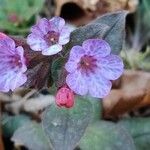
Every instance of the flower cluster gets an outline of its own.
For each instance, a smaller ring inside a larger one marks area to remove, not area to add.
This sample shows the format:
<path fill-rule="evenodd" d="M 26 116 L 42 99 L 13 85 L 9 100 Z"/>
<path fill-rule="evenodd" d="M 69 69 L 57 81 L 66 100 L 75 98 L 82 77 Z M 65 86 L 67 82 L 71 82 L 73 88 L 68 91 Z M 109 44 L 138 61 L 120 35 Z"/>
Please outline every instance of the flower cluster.
<path fill-rule="evenodd" d="M 111 54 L 111 48 L 109 44 L 105 41 L 101 39 L 89 39 L 83 42 L 82 46 L 77 45 L 72 47 L 69 58 L 65 65 L 65 68 L 67 72 L 66 83 L 68 85 L 59 89 L 56 95 L 56 104 L 59 106 L 63 106 L 68 108 L 73 106 L 74 102 L 74 93 L 81 95 L 89 95 L 93 97 L 99 98 L 103 98 L 110 92 L 112 84 L 111 80 L 115 80 L 120 77 L 123 72 L 124 66 L 122 60 L 118 56 Z M 0 36 L 0 87 L 0 91 L 7 92 L 10 90 L 13 90 L 22 85 L 27 81 L 27 77 L 25 73 L 27 69 L 26 62 L 24 55 L 24 49 L 20 46 L 16 47 L 15 42 L 5 34 L 1 33 Z M 33 51 L 42 51 L 42 55 L 52 55 L 56 54 L 61 51 L 64 45 L 69 42 L 70 36 L 70 30 L 65 24 L 64 18 L 56 17 L 51 18 L 53 19 L 48 20 L 44 18 L 31 28 L 31 34 L 29 34 L 27 38 L 27 42 Z"/>
<path fill-rule="evenodd" d="M 27 38 L 27 42 L 30 46 L 32 50 L 37 51 L 42 51 L 42 54 L 45 55 L 53 55 L 61 51 L 62 49 L 62 45 L 64 45 L 69 42 L 70 33 L 70 29 L 66 26 L 65 27 L 65 23 L 64 19 L 63 19 L 59 17 L 53 17 L 52 19 L 48 20 L 45 18 L 41 19 L 38 23 L 31 28 L 31 33 Z"/>
<path fill-rule="evenodd" d="M 27 69 L 26 65 L 26 61 L 24 55 L 24 51 L 23 47 L 20 46 L 16 47 L 15 42 L 10 38 L 2 33 L 0 35 L 0 72 L 0 91 L 4 92 L 8 92 L 9 90 L 13 90 L 12 91 L 25 83 L 27 79 L 26 75 L 23 73 L 25 73 Z"/>
<path fill-rule="evenodd" d="M 71 50 L 69 59 L 65 66 L 65 67 L 69 74 L 67 75 L 66 82 L 71 89 L 76 93 L 80 95 L 84 95 L 88 94 L 92 96 L 92 97 L 101 98 L 105 97 L 110 91 L 112 84 L 110 80 L 115 80 L 120 77 L 123 72 L 123 63 L 121 59 L 117 56 L 109 53 L 112 51 L 109 45 L 106 41 L 98 39 L 90 39 L 83 42 L 82 46 L 74 46 Z"/>

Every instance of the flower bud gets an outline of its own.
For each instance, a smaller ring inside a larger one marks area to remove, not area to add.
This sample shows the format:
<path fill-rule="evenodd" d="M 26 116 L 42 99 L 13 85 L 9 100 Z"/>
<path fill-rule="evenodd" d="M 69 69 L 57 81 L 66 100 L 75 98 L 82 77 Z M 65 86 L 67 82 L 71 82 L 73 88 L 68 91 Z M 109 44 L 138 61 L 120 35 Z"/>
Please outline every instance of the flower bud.
<path fill-rule="evenodd" d="M 72 90 L 67 87 L 63 87 L 59 89 L 56 95 L 56 104 L 60 107 L 64 107 L 69 108 L 73 107 L 74 103 L 74 94 Z"/>

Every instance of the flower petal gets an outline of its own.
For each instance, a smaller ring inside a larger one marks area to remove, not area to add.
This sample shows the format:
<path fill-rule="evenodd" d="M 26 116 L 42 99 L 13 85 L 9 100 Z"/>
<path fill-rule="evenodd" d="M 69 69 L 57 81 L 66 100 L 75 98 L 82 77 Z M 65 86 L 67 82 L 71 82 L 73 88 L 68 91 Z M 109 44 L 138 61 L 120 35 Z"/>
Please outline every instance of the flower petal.
<path fill-rule="evenodd" d="M 56 16 L 57 17 L 53 17 L 53 18 L 49 20 L 51 27 L 51 31 L 53 28 L 53 30 L 57 32 L 57 31 L 61 31 L 63 27 L 65 24 L 65 20 L 63 18 Z"/>
<path fill-rule="evenodd" d="M 63 27 L 63 28 L 60 33 L 59 42 L 59 44 L 63 45 L 69 42 L 70 38 L 70 34 L 71 32 L 69 28 L 67 27 Z"/>
<path fill-rule="evenodd" d="M 82 46 L 84 49 L 87 55 L 93 56 L 104 57 L 110 54 L 111 50 L 110 46 L 109 45 L 106 41 L 99 39 L 90 39 L 85 41 L 84 41 Z"/>
<path fill-rule="evenodd" d="M 65 69 L 70 73 L 72 73 L 77 69 L 78 63 L 75 61 L 68 61 L 65 65 Z"/>
<path fill-rule="evenodd" d="M 2 49 L 2 47 L 8 50 L 7 51 L 7 52 L 12 53 L 14 53 L 15 49 L 15 44 L 14 40 L 8 37 L 5 38 L 0 40 L 0 49 Z M 5 50 L 4 54 L 6 52 Z"/>
<path fill-rule="evenodd" d="M 80 46 L 75 46 L 71 49 L 69 59 L 66 64 L 65 67 L 66 70 L 70 73 L 74 72 L 77 68 L 78 62 L 79 62 L 81 57 L 84 55 L 84 51 L 82 47 Z"/>
<path fill-rule="evenodd" d="M 45 36 L 44 35 L 44 34 L 40 29 L 38 25 L 35 25 L 31 27 L 31 33 L 35 34 L 41 37 Z"/>
<path fill-rule="evenodd" d="M 11 88 L 12 91 L 24 84 L 27 80 L 27 79 L 26 75 L 25 75 L 21 73 L 16 73 L 12 71 L 10 71 L 4 74 L 1 74 L 0 72 L 0 91 L 4 92 L 8 92 Z"/>
<path fill-rule="evenodd" d="M 7 74 L 5 75 L 0 73 L 0 91 L 4 92 L 8 92 L 10 90 L 9 86 L 10 82 L 7 80 L 11 78 L 7 77 L 9 75 Z M 9 73 L 11 74 L 10 71 Z"/>
<path fill-rule="evenodd" d="M 20 57 L 20 61 L 22 62 L 22 67 L 20 68 L 20 72 L 25 73 L 23 72 L 27 71 L 26 61 L 24 57 L 24 50 L 22 46 L 18 46 L 16 49 L 16 51 Z"/>
<path fill-rule="evenodd" d="M 72 90 L 77 94 L 82 95 L 86 95 L 88 91 L 87 80 L 86 82 L 85 77 L 80 73 L 82 72 L 77 71 L 73 73 L 67 75 L 66 80 L 66 82 L 70 89 Z"/>
<path fill-rule="evenodd" d="M 35 51 L 42 51 L 44 49 L 48 48 L 48 46 L 45 40 L 43 39 L 39 36 L 32 33 L 30 34 L 29 34 L 27 38 L 27 42 L 30 46 L 31 49 Z"/>
<path fill-rule="evenodd" d="M 43 50 L 42 53 L 44 55 L 52 55 L 56 54 L 62 50 L 62 46 L 58 44 L 54 44 L 56 45 L 53 45 L 48 48 Z"/>
<path fill-rule="evenodd" d="M 24 51 L 23 47 L 20 46 L 16 48 L 14 40 L 8 37 L 9 38 L 5 38 L 1 40 L 0 41 L 0 74 L 0 91 L 7 92 L 10 90 L 13 90 L 18 87 L 25 83 L 27 79 L 26 75 L 22 73 L 24 73 L 27 70 L 26 63 L 24 56 Z"/>
<path fill-rule="evenodd" d="M 88 92 L 90 96 L 98 98 L 103 98 L 108 95 L 111 89 L 112 85 L 111 81 L 110 81 L 106 79 L 102 76 L 98 76 L 97 74 L 93 74 L 88 77 L 90 79 L 86 82 L 88 85 Z"/>
<path fill-rule="evenodd" d="M 99 70 L 102 75 L 107 79 L 111 80 L 115 80 L 120 77 L 123 72 L 124 68 L 123 62 L 122 62 L 121 58 L 115 55 L 110 55 L 104 58 L 101 58 L 98 62 Z"/>
<path fill-rule="evenodd" d="M 8 37 L 7 35 L 1 32 L 0 33 L 0 40 L 1 40 Z"/>
<path fill-rule="evenodd" d="M 41 18 L 43 19 L 39 20 L 39 22 L 31 28 L 31 32 L 38 34 L 39 36 L 42 35 L 40 36 L 47 34 L 47 33 L 50 29 L 50 25 L 49 21 L 45 18 Z"/>
<path fill-rule="evenodd" d="M 81 57 L 85 54 L 84 49 L 80 46 L 73 46 L 70 52 L 69 60 L 70 60 L 74 61 L 79 62 Z"/>
<path fill-rule="evenodd" d="M 9 82 L 13 82 L 10 84 L 10 89 L 13 91 L 17 88 L 24 84 L 27 80 L 27 76 L 25 74 L 19 73 L 20 74 L 16 74 L 16 75 L 12 81 Z"/>

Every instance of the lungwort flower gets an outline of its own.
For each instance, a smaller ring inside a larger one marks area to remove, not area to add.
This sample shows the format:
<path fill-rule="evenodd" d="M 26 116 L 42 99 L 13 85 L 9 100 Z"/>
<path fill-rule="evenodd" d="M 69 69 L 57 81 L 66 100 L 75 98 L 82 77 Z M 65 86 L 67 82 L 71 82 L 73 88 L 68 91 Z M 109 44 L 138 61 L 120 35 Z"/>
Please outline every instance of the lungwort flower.
<path fill-rule="evenodd" d="M 112 51 L 109 45 L 106 41 L 98 39 L 90 39 L 85 41 L 84 40 L 82 47 L 80 46 L 74 46 L 71 50 L 69 59 L 65 66 L 65 67 L 68 72 L 68 74 L 66 78 L 66 82 L 69 87 L 76 93 L 80 95 L 91 95 L 92 97 L 101 98 L 105 97 L 110 92 L 111 88 L 112 85 L 111 80 L 115 80 L 120 77 L 123 72 L 123 63 L 121 59 L 117 56 L 109 53 Z"/>
<path fill-rule="evenodd" d="M 12 91 L 25 83 L 27 79 L 26 75 L 24 74 L 27 69 L 25 60 L 24 55 L 24 49 L 20 46 L 16 47 L 15 43 L 12 39 L 5 35 L 5 36 L 2 37 L 4 38 L 0 38 L 0 91 L 4 92 L 8 92 L 9 90 L 13 90 Z M 2 33 L 1 35 L 3 35 Z"/>
<path fill-rule="evenodd" d="M 45 18 L 41 19 L 38 23 L 31 28 L 31 33 L 27 38 L 27 42 L 30 46 L 32 50 L 37 51 L 42 51 L 42 54 L 45 55 L 53 55 L 61 51 L 62 49 L 62 45 L 64 45 L 69 42 L 70 33 L 70 29 L 66 26 L 65 27 L 65 23 L 64 19 L 63 19 L 59 17 L 54 17 L 50 20 L 48 20 Z"/>

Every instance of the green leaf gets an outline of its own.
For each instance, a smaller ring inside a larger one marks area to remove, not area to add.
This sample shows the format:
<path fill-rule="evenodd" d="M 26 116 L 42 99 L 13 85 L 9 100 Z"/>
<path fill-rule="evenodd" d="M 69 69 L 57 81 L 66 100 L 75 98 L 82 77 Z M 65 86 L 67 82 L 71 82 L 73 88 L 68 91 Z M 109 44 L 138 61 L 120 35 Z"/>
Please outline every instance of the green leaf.
<path fill-rule="evenodd" d="M 79 144 L 79 146 L 81 149 L 82 150 L 119 150 L 135 150 L 135 145 L 134 147 L 133 141 L 129 133 L 123 128 L 118 125 L 115 124 L 110 122 L 104 121 L 100 121 L 93 124 L 87 128 L 86 132 L 82 138 Z"/>
<path fill-rule="evenodd" d="M 137 150 L 149 150 L 150 146 L 150 118 L 133 118 L 129 119 L 125 119 L 119 122 L 119 124 L 125 127 L 131 134 L 134 140 L 136 147 Z"/>
<path fill-rule="evenodd" d="M 16 26 L 10 22 L 4 20 L 0 20 L 0 29 L 1 29 L 12 32 L 12 33 L 16 33 L 16 32 L 20 34 L 24 34 L 28 32 L 29 32 L 29 28 L 28 27 L 24 28 L 20 28 Z"/>
<path fill-rule="evenodd" d="M 135 19 L 134 21 L 135 23 L 133 35 L 130 36 L 132 37 L 130 43 L 132 43 L 131 48 L 132 49 L 138 51 L 139 51 L 146 45 L 150 38 L 150 22 L 149 24 L 150 16 L 150 1 L 148 0 L 143 0 L 139 2 L 139 5 L 137 10 L 135 14 Z"/>
<path fill-rule="evenodd" d="M 67 52 L 68 52 L 69 49 L 69 52 L 71 48 L 76 45 L 82 45 L 83 41 L 84 41 L 91 38 L 102 38 L 106 32 L 109 28 L 108 25 L 104 24 L 100 23 L 102 22 L 98 22 L 96 23 L 91 23 L 85 26 L 77 28 L 77 29 L 72 32 L 70 38 L 70 42 L 65 46 L 64 51 Z"/>
<path fill-rule="evenodd" d="M 92 123 L 101 119 L 102 117 L 102 99 L 95 98 L 91 97 L 90 98 L 89 96 L 85 98 L 88 99 L 91 103 L 92 108 L 93 112 L 91 122 Z"/>
<path fill-rule="evenodd" d="M 91 114 L 92 110 L 91 111 L 91 106 L 90 102 L 85 99 L 81 98 L 77 97 L 79 98 L 76 98 L 75 105 L 74 107 L 70 109 L 62 108 L 58 108 L 57 106 L 53 105 L 50 106 L 45 112 L 42 119 L 43 127 L 47 136 L 49 137 L 51 143 L 53 148 L 56 150 L 70 150 L 74 149 L 76 145 L 79 141 L 80 139 L 83 135 L 89 123 L 91 118 Z"/>
<path fill-rule="evenodd" d="M 65 59 L 61 57 L 60 57 L 56 59 L 52 62 L 51 70 L 52 78 L 57 87 L 61 87 L 64 83 L 65 84 L 66 77 L 65 76 L 63 73 L 64 72 L 65 74 L 64 70 L 65 72 L 64 66 L 63 68 L 65 61 Z"/>
<path fill-rule="evenodd" d="M 117 54 L 119 54 L 122 48 L 123 43 L 125 35 L 125 19 L 127 12 L 125 11 L 117 11 L 119 12 L 109 13 L 107 14 L 96 19 L 96 20 L 89 24 L 85 26 L 81 27 L 77 29 L 72 32 L 70 42 L 66 45 L 65 50 L 66 51 L 70 50 L 74 45 L 81 45 L 83 42 L 84 41 L 91 38 L 98 38 L 106 40 L 110 45 L 112 50 L 112 53 Z"/>
<path fill-rule="evenodd" d="M 5 114 L 2 115 L 2 119 L 1 123 L 2 121 L 1 125 L 2 123 L 2 128 L 4 136 L 9 137 L 11 137 L 16 130 L 23 125 L 29 122 L 30 122 L 30 118 L 28 116 L 24 115 L 20 115 L 12 116 Z"/>
<path fill-rule="evenodd" d="M 104 34 L 103 39 L 107 41 L 110 45 L 112 50 L 112 53 L 117 54 L 119 54 L 122 49 L 123 41 L 124 43 L 125 33 L 125 18 L 127 14 L 127 12 L 125 11 L 116 11 L 118 12 L 110 13 L 106 14 L 100 17 L 92 23 L 97 23 L 99 22 L 103 24 L 106 24 L 109 28 L 109 29 L 105 35 Z"/>
<path fill-rule="evenodd" d="M 32 18 L 33 20 L 33 16 L 37 14 L 42 8 L 44 3 L 44 0 L 22 0 L 0 0 L 0 29 L 1 29 L 14 33 L 23 33 L 28 31 L 28 27 L 27 27 L 29 24 L 29 20 L 30 22 Z"/>
<path fill-rule="evenodd" d="M 0 2 L 2 5 L 0 7 L 0 13 L 1 11 L 3 15 L 5 12 L 6 16 L 7 16 L 11 14 L 12 13 L 14 13 L 20 16 L 22 19 L 27 21 L 28 20 L 35 14 L 41 10 L 43 6 L 44 2 L 44 0 L 23 0 L 25 1 L 15 0 L 12 1 L 8 0 L 0 0 Z M 4 18 L 2 19 L 6 19 L 8 18 Z"/>
<path fill-rule="evenodd" d="M 141 24 L 142 24 L 148 29 L 150 29 L 149 18 L 150 20 L 150 10 L 149 12 L 150 8 L 150 1 L 148 0 L 145 0 L 141 1 L 141 2 L 139 6 L 138 11 L 139 12 L 137 12 L 139 16 L 137 17 L 141 17 L 139 19 L 141 20 Z"/>
<path fill-rule="evenodd" d="M 22 145 L 26 147 L 31 150 L 51 150 L 50 146 L 50 142 L 49 144 L 48 139 L 45 134 L 43 130 L 42 131 L 42 127 L 41 124 L 39 124 L 35 122 L 31 122 L 29 123 L 28 123 L 16 130 L 16 131 L 11 139 L 16 145 Z"/>
<path fill-rule="evenodd" d="M 140 57 L 137 63 L 138 63 L 139 68 L 146 71 L 150 71 L 150 62 L 149 64 L 150 60 L 150 47 L 147 47 L 146 51 L 143 53 L 139 52 L 139 56 L 140 54 L 139 58 Z"/>

